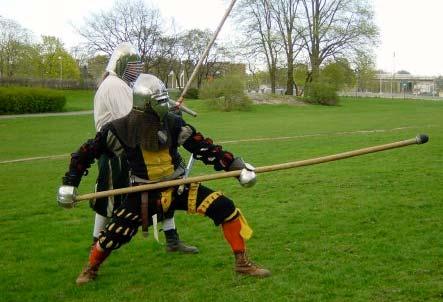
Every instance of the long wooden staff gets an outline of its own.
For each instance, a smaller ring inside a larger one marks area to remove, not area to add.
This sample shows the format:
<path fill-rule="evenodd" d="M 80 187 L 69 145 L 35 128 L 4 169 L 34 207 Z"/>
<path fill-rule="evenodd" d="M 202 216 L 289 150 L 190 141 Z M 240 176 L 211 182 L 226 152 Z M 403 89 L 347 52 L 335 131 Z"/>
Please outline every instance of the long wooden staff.
<path fill-rule="evenodd" d="M 300 167 L 305 166 L 334 161 L 376 152 L 418 144 L 425 144 L 429 139 L 427 135 L 423 134 L 415 138 L 381 145 L 355 150 L 337 154 L 321 157 L 298 161 L 279 164 L 267 166 L 257 167 L 255 171 L 257 173 L 262 173 Z M 219 179 L 239 176 L 241 171 L 237 170 L 238 171 L 232 171 L 186 178 L 187 179 L 180 179 L 148 184 L 132 187 L 123 188 L 80 195 L 76 197 L 75 202 L 92 199 L 137 192 L 157 189 L 185 184 L 202 182 Z"/>

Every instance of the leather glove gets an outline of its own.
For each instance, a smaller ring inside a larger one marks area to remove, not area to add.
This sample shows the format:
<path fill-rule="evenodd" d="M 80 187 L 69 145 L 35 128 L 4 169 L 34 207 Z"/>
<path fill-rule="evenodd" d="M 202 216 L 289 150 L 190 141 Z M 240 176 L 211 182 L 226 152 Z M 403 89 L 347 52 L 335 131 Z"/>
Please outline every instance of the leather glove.
<path fill-rule="evenodd" d="M 57 201 L 59 206 L 66 208 L 71 208 L 75 207 L 75 198 L 77 194 L 77 188 L 73 186 L 65 185 L 63 185 L 59 187 L 57 194 Z"/>
<path fill-rule="evenodd" d="M 240 183 L 243 187 L 251 187 L 255 185 L 256 184 L 256 180 L 255 167 L 250 164 L 245 162 L 240 158 L 235 158 L 233 162 L 231 164 L 229 168 L 229 171 L 240 170 L 241 168 L 241 172 L 238 178 L 238 179 Z"/>

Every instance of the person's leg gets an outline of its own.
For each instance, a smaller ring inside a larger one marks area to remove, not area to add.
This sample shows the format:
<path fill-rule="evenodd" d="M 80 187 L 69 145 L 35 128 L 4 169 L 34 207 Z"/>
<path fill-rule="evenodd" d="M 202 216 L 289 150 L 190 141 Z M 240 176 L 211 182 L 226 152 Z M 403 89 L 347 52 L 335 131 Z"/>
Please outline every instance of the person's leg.
<path fill-rule="evenodd" d="M 257 265 L 250 261 L 246 255 L 246 246 L 245 239 L 249 239 L 252 235 L 252 231 L 240 211 L 235 206 L 232 200 L 226 197 L 221 192 L 216 192 L 202 185 L 192 185 L 186 188 L 184 197 L 177 198 L 176 209 L 182 210 L 186 210 L 191 214 L 197 213 L 208 217 L 214 221 L 215 225 L 221 225 L 226 240 L 230 245 L 235 257 L 235 270 L 237 273 L 260 277 L 266 277 L 270 275 L 270 271 Z M 198 193 L 192 194 L 193 189 Z"/>
<path fill-rule="evenodd" d="M 161 192 L 160 198 L 163 210 L 165 212 L 163 216 L 162 225 L 165 236 L 166 242 L 166 252 L 178 252 L 190 254 L 194 254 L 199 252 L 198 248 L 194 246 L 187 245 L 182 241 L 180 240 L 175 223 L 174 214 L 175 207 L 176 201 L 181 200 L 186 200 L 187 197 L 182 196 L 183 194 L 177 194 L 177 188 L 172 187 Z M 188 190 L 184 195 L 188 196 Z"/>
<path fill-rule="evenodd" d="M 163 230 L 165 235 L 166 243 L 166 252 L 178 252 L 190 254 L 195 254 L 199 252 L 197 247 L 185 244 L 184 242 L 180 240 L 175 223 L 174 217 L 170 218 L 165 218 L 163 221 Z"/>
<path fill-rule="evenodd" d="M 93 280 L 97 277 L 98 270 L 101 265 L 113 250 L 117 249 L 131 240 L 131 238 L 135 235 L 140 224 L 140 203 L 139 194 L 129 194 L 127 198 L 122 204 L 120 208 L 114 211 L 111 220 L 100 233 L 97 241 L 90 251 L 89 260 L 87 264 L 75 282 L 79 285 L 87 283 Z"/>
<path fill-rule="evenodd" d="M 95 216 L 93 232 L 93 241 L 92 245 L 96 245 L 95 244 L 98 240 L 100 233 L 104 229 L 106 225 L 110 220 L 110 218 L 101 215 L 97 213 L 96 212 Z"/>

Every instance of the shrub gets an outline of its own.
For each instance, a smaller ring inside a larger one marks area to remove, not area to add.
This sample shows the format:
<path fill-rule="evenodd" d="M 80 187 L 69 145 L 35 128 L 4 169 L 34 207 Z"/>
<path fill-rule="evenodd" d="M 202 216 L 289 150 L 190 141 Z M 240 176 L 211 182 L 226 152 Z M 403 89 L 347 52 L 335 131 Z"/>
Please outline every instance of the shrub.
<path fill-rule="evenodd" d="M 307 102 L 315 104 L 328 105 L 338 105 L 339 102 L 339 98 L 337 94 L 335 86 L 326 83 L 320 82 L 312 82 L 306 85 L 304 93 L 305 93 L 305 98 Z"/>
<path fill-rule="evenodd" d="M 238 75 L 227 75 L 227 76 L 213 80 L 213 81 L 205 83 L 200 90 L 200 97 L 204 99 L 209 99 L 208 103 L 211 109 L 223 111 L 241 110 L 243 111 L 250 110 L 252 106 L 252 101 L 247 96 L 244 91 L 244 79 Z"/>
<path fill-rule="evenodd" d="M 184 98 L 189 99 L 199 99 L 199 89 L 197 88 L 192 87 L 190 88 L 189 88 L 184 96 Z"/>
<path fill-rule="evenodd" d="M 66 103 L 66 99 L 63 93 L 55 90 L 39 88 L 15 87 L 0 87 L 0 114 L 18 114 L 29 113 L 52 112 L 57 112 L 62 111 Z"/>

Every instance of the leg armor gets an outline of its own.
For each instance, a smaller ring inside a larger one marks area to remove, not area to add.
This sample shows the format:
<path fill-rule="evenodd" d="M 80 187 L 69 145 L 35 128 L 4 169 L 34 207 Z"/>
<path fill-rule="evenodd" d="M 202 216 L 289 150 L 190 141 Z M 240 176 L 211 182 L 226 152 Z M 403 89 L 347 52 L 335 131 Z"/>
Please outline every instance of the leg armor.
<path fill-rule="evenodd" d="M 243 238 L 248 239 L 252 236 L 252 231 L 243 216 L 240 210 L 236 208 L 234 202 L 225 196 L 220 192 L 214 191 L 202 185 L 195 183 L 185 186 L 184 192 L 180 195 L 175 194 L 175 204 L 174 202 L 175 209 L 181 210 L 185 210 L 190 214 L 198 214 L 206 216 L 212 219 L 217 226 L 234 220 L 238 218 L 241 222 L 241 234 Z"/>
<path fill-rule="evenodd" d="M 114 210 L 113 215 L 110 222 L 106 225 L 105 230 L 100 233 L 99 242 L 101 248 L 106 251 L 117 249 L 122 245 L 130 241 L 133 236 L 137 233 L 137 230 L 141 223 L 140 218 L 140 194 L 130 194 L 118 209 Z"/>

